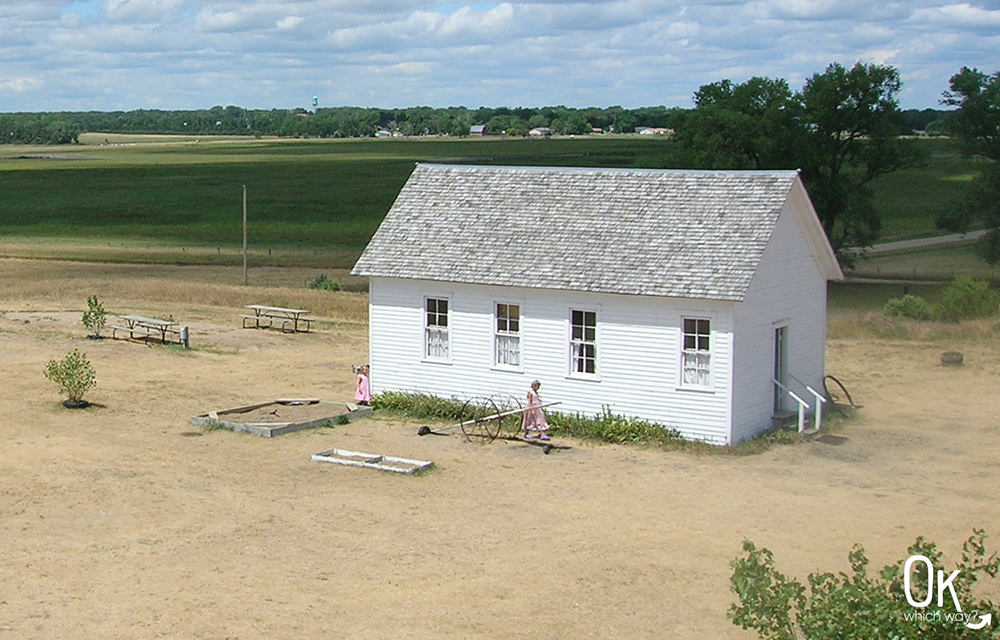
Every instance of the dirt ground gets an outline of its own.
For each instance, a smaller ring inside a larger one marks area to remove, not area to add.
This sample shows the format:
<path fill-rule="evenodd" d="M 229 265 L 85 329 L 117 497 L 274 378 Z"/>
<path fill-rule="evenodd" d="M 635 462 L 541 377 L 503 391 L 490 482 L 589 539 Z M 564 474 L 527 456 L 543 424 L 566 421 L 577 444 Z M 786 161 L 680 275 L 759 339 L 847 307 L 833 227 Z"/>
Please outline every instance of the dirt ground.
<path fill-rule="evenodd" d="M 294 396 L 350 401 L 354 378 L 349 366 L 366 361 L 365 323 L 331 318 L 306 335 L 240 328 L 240 308 L 186 301 L 174 304 L 135 286 L 132 299 L 115 296 L 104 302 L 109 311 L 174 317 L 191 328 L 191 350 L 114 340 L 88 340 L 80 319 L 87 295 L 117 288 L 54 293 L 43 264 L 0 259 L 0 430 L 0 639 L 111 639 L 530 638 L 754 638 L 728 621 L 730 563 L 746 537 L 774 552 L 779 569 L 804 581 L 809 572 L 846 570 L 849 547 L 862 542 L 875 568 L 902 558 L 918 534 L 934 539 L 953 561 L 974 527 L 987 529 L 993 549 L 1000 543 L 1000 340 L 937 342 L 830 339 L 827 371 L 841 378 L 863 408 L 829 443 L 809 442 L 747 457 L 700 455 L 576 442 L 549 455 L 523 443 L 470 444 L 457 437 L 419 437 L 418 423 L 376 418 L 271 438 L 193 427 L 191 415 Z M 75 348 L 87 353 L 99 376 L 89 410 L 64 410 L 57 388 L 41 375 L 46 362 Z M 435 469 L 418 477 L 312 462 L 310 455 L 333 447 L 435 461 Z M 941 367 L 938 355 L 948 348 L 965 353 L 965 367 Z M 90 270 L 86 287 L 101 283 L 101 269 Z M 995 602 L 1000 590 L 992 583 L 985 588 Z"/>

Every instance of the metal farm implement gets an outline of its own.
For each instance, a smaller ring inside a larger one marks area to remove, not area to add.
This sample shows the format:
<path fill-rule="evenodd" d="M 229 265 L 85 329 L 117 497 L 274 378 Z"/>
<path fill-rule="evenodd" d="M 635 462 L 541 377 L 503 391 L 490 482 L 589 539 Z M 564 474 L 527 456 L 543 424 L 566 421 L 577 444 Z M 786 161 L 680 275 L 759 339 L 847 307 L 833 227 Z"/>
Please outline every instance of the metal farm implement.
<path fill-rule="evenodd" d="M 541 441 L 522 440 L 519 436 L 522 430 L 522 417 L 527 408 L 516 398 L 508 394 L 496 394 L 489 397 L 474 397 L 466 401 L 459 412 L 460 422 L 449 426 L 433 429 L 427 426 L 421 426 L 417 435 L 448 435 L 451 431 L 459 430 L 468 442 L 486 444 L 498 439 L 520 441 L 541 447 L 546 455 L 554 449 L 564 449 L 568 447 Z M 544 408 L 560 404 L 560 402 L 543 403 L 539 408 Z"/>

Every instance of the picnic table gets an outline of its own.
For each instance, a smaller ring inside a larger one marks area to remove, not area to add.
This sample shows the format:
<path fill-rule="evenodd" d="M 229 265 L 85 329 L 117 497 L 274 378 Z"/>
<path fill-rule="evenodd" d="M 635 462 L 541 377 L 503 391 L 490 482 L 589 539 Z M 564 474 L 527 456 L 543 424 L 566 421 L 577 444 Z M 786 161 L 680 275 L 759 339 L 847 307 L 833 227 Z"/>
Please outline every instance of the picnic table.
<path fill-rule="evenodd" d="M 112 326 L 112 338 L 117 337 L 117 332 L 127 332 L 132 339 L 140 338 L 147 341 L 152 337 L 157 338 L 165 344 L 176 341 L 186 347 L 188 343 L 188 332 L 187 327 L 178 327 L 178 323 L 172 320 L 166 320 L 136 315 L 120 315 L 119 317 L 123 322 L 125 326 Z"/>
<path fill-rule="evenodd" d="M 245 306 L 252 311 L 254 315 L 241 315 L 244 329 L 248 327 L 248 322 L 252 322 L 255 328 L 270 328 L 276 320 L 281 322 L 281 330 L 287 332 L 309 332 L 313 318 L 304 317 L 312 312 L 308 310 L 286 308 L 254 304 Z M 304 325 L 304 329 L 300 329 L 300 325 Z"/>

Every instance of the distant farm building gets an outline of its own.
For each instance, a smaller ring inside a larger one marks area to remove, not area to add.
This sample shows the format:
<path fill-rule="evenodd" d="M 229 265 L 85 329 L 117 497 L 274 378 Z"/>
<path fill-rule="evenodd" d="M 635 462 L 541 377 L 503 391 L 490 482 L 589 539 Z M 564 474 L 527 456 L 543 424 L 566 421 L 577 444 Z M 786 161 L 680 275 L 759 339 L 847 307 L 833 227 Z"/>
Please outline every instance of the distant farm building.
<path fill-rule="evenodd" d="M 486 136 L 488 133 L 488 125 L 473 125 L 470 128 L 469 136 Z"/>
<path fill-rule="evenodd" d="M 536 127 L 529 130 L 529 136 L 536 137 L 548 137 L 553 133 L 549 127 Z"/>
<path fill-rule="evenodd" d="M 635 129 L 636 133 L 643 135 L 663 135 L 668 136 L 673 135 L 674 131 L 672 129 L 660 127 L 648 127 L 642 126 Z"/>
<path fill-rule="evenodd" d="M 604 411 L 645 419 L 679 430 L 686 437 L 722 444 L 738 442 L 769 428 L 776 413 L 797 407 L 789 392 L 810 399 L 805 385 L 821 390 L 824 373 L 827 281 L 843 276 L 797 171 L 736 172 L 420 165 L 416 168 L 351 273 L 370 278 L 370 361 L 373 392 L 400 391 L 463 398 L 506 392 L 521 398 L 534 378 L 543 381 L 542 398 L 561 401 L 560 411 L 598 414 Z"/>

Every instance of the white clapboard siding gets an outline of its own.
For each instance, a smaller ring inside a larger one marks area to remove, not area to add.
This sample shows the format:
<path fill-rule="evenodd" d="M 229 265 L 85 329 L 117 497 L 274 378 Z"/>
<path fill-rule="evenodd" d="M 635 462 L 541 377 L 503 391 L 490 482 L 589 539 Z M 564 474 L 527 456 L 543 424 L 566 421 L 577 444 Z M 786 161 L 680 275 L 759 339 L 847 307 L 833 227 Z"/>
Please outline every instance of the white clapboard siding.
<path fill-rule="evenodd" d="M 736 305 L 735 357 L 733 375 L 734 393 L 734 441 L 749 437 L 770 425 L 773 409 L 774 332 L 777 327 L 787 326 L 787 371 L 791 376 L 821 392 L 824 372 L 826 325 L 826 280 L 817 262 L 793 208 L 795 198 L 790 198 L 776 225 L 744 301 Z M 812 406 L 817 401 L 801 384 L 789 378 L 788 387 Z M 790 411 L 797 408 L 795 401 L 788 397 L 786 404 Z"/>
<path fill-rule="evenodd" d="M 461 398 L 507 393 L 522 398 L 534 378 L 543 381 L 541 396 L 547 401 L 561 401 L 560 412 L 597 414 L 603 411 L 650 420 L 677 429 L 687 437 L 721 443 L 730 441 L 731 303 L 500 287 L 372 277 L 370 295 L 371 379 L 374 392 L 405 391 Z M 712 347 L 713 387 L 709 390 L 680 389 L 679 380 L 682 317 L 709 318 L 712 322 Z M 570 374 L 570 314 L 572 309 L 596 311 L 598 320 L 598 373 L 594 377 Z M 520 304 L 522 367 L 514 372 L 494 365 L 493 314 L 497 303 Z M 423 357 L 424 304 L 427 297 L 449 299 L 450 359 L 446 362 L 430 361 Z"/>
<path fill-rule="evenodd" d="M 787 326 L 788 378 L 792 390 L 814 403 L 804 384 L 820 390 L 824 371 L 826 281 L 843 277 L 797 171 L 674 171 L 571 168 L 418 165 L 351 273 L 370 278 L 370 319 L 371 379 L 374 391 L 409 391 L 463 399 L 505 393 L 523 398 L 532 380 L 541 379 L 543 401 L 561 401 L 559 411 L 597 414 L 605 411 L 649 420 L 676 429 L 689 438 L 730 444 L 769 428 L 773 411 L 774 330 Z M 695 389 L 680 384 L 684 318 L 711 320 L 711 384 Z M 570 372 L 570 312 L 574 309 L 597 312 L 597 375 L 581 377 Z M 494 364 L 495 303 L 521 305 L 521 366 L 513 370 Z M 443 362 L 424 358 L 425 298 L 449 300 L 449 357 Z"/>

